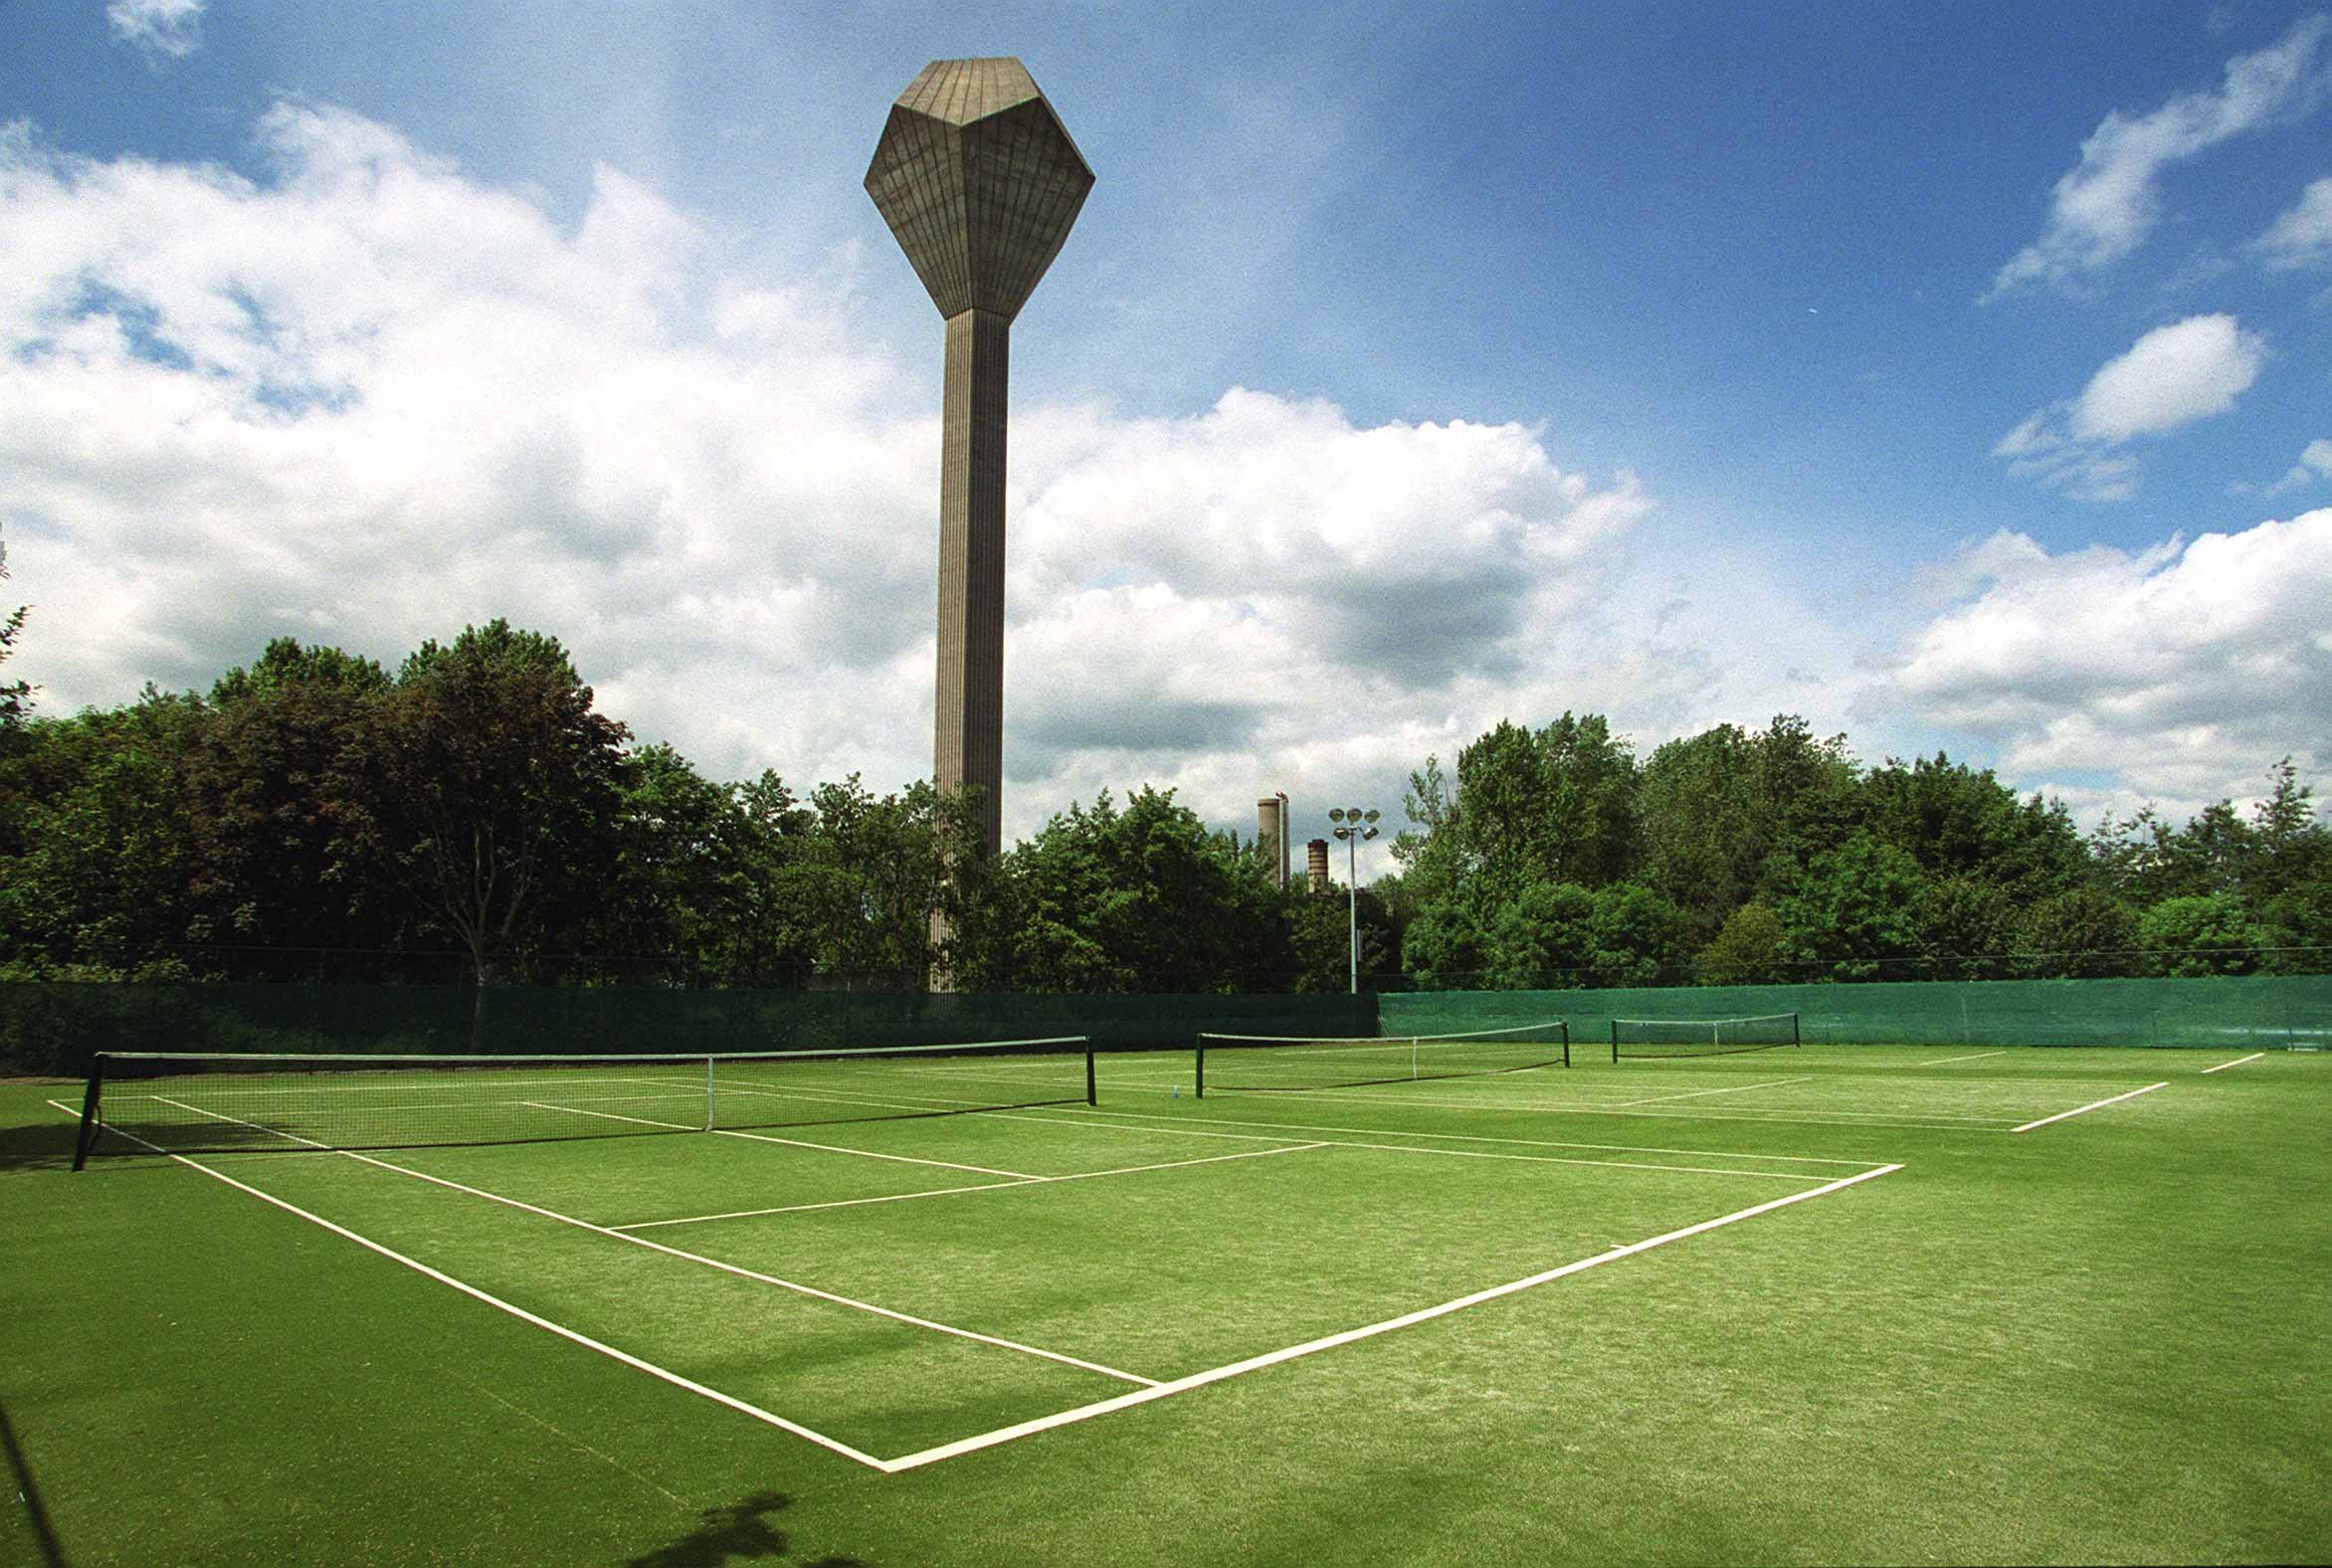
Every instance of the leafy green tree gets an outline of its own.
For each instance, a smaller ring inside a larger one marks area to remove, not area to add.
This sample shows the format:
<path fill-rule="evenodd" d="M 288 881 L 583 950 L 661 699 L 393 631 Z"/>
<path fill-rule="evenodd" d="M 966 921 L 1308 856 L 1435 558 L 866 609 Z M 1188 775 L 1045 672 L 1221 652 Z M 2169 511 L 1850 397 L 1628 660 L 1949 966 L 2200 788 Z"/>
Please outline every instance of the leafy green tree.
<path fill-rule="evenodd" d="M 982 875 L 968 797 L 919 781 L 897 794 L 874 796 L 854 773 L 843 782 L 817 785 L 808 800 L 813 819 L 798 852 L 782 861 L 775 885 L 775 899 L 810 940 L 819 973 L 860 976 L 898 986 L 918 986 L 934 969 L 953 970 L 961 960 L 934 945 L 934 917 L 943 930 L 963 928 L 964 879 Z"/>
<path fill-rule="evenodd" d="M 1542 882 L 1523 889 L 1500 907 L 1488 926 L 1487 958 L 1493 985 L 1499 989 L 1559 989 L 1591 984 L 1596 955 L 1596 894 L 1576 882 Z"/>
<path fill-rule="evenodd" d="M 2017 909 L 2007 890 L 1981 876 L 1970 874 L 1926 878 L 1915 919 L 1927 963 L 1918 978 L 1944 980 L 2001 978 L 2007 956 L 2015 948 L 2019 931 Z"/>
<path fill-rule="evenodd" d="M 1902 850 L 1865 832 L 1816 859 L 1777 910 L 1787 931 L 1787 952 L 1793 963 L 1816 967 L 1841 981 L 1899 977 L 1901 959 L 1918 951 L 1920 934 L 1916 914 L 1925 888 L 1917 863 Z"/>
<path fill-rule="evenodd" d="M 1931 878 L 1979 877 L 2021 905 L 2062 890 L 2081 881 L 2087 869 L 2083 844 L 2063 805 L 2035 796 L 2026 802 L 1998 782 L 1991 770 L 1971 768 L 1939 752 L 1932 758 L 1916 758 L 1908 766 L 1892 758 L 1864 778 L 1865 818 L 1872 833 L 1910 854 Z"/>
<path fill-rule="evenodd" d="M 1415 983 L 1427 990 L 1462 989 L 1487 983 L 1491 966 L 1491 937 L 1467 903 L 1454 896 L 1418 911 L 1404 930 L 1401 950 L 1403 968 Z"/>
<path fill-rule="evenodd" d="M 1709 985 L 1744 985 L 1776 983 L 1787 977 L 1787 934 L 1779 915 L 1765 904 L 1753 901 L 1740 906 L 1729 916 L 1715 938 L 1696 954 L 1693 967 L 1700 982 Z"/>
<path fill-rule="evenodd" d="M 2149 952 L 2152 967 L 2157 974 L 2174 977 L 2253 973 L 2259 966 L 2264 933 L 2249 919 L 2239 900 L 2228 894 L 2201 894 L 2165 899 L 2146 911 L 2138 921 L 2138 944 Z"/>
<path fill-rule="evenodd" d="M 1291 937 L 1293 968 L 1290 989 L 1303 994 L 1338 993 L 1348 990 L 1351 982 L 1351 936 L 1356 907 L 1339 891 L 1316 894 L 1292 887 L 1287 894 L 1292 908 Z M 1372 981 L 1391 971 L 1398 946 L 1387 910 L 1375 887 L 1363 887 L 1358 891 L 1359 977 L 1362 989 L 1370 989 Z"/>
<path fill-rule="evenodd" d="M 492 978 L 503 955 L 564 947 L 588 925 L 591 908 L 615 878 L 626 727 L 594 711 L 592 695 L 555 638 L 514 630 L 499 619 L 466 631 L 448 647 L 429 642 L 408 658 L 365 731 L 356 765 L 379 778 L 382 786 L 351 827 L 367 851 L 380 855 L 419 915 L 460 941 L 481 984 Z"/>
<path fill-rule="evenodd" d="M 1745 903 L 1756 888 L 1776 832 L 1769 801 L 1758 790 L 1757 761 L 1751 737 L 1735 725 L 1722 724 L 1694 736 L 1670 741 L 1656 748 L 1641 770 L 1637 799 L 1644 848 L 1643 881 L 1684 909 L 1700 942 L 1710 941 L 1731 913 Z"/>
<path fill-rule="evenodd" d="M 1211 834 L 1193 811 L 1174 802 L 1172 792 L 1143 787 L 1120 808 L 1105 790 L 1090 807 L 1073 805 L 1005 857 L 1001 869 L 1015 916 L 1011 954 L 985 954 L 977 970 L 981 983 L 1036 991 L 1134 992 L 1216 992 L 1248 986 L 1285 987 L 1292 975 L 1291 916 L 1286 895 L 1263 882 L 1231 837 Z"/>
<path fill-rule="evenodd" d="M 2128 905 L 2115 895 L 2099 887 L 2078 886 L 2037 901 L 2019 915 L 2015 936 L 2021 973 L 2034 978 L 2089 978 L 2123 976 L 2135 973 L 2131 952 L 2138 944 L 2136 917 Z"/>
<path fill-rule="evenodd" d="M 1591 930 L 1594 983 L 1603 987 L 1636 987 L 1678 983 L 1690 949 L 1690 924 L 1685 912 L 1671 900 L 1641 884 L 1624 882 L 1605 885 L 1596 891 Z"/>
<path fill-rule="evenodd" d="M 364 737 L 390 687 L 379 666 L 328 648 L 303 649 L 292 639 L 277 639 L 254 668 L 233 670 L 213 686 L 206 721 L 195 728 L 185 764 L 192 837 L 191 891 L 206 910 L 216 939 L 258 949 L 393 947 L 409 935 L 415 918 L 399 897 L 392 868 L 368 847 L 361 826 L 387 783 L 378 768 L 366 767 Z M 276 963 L 289 975 L 312 975 L 314 956 L 284 952 Z M 270 971 L 265 952 L 235 970 L 253 979 Z"/>
<path fill-rule="evenodd" d="M 191 891 L 192 838 L 185 788 L 186 756 L 207 713 L 197 698 L 160 692 L 149 686 L 138 701 L 120 709 L 29 723 L 12 766 L 24 790 L 20 820 L 23 852 L 0 860 L 0 956 L 35 974 L 78 965 L 92 972 L 123 972 L 189 942 L 207 942 L 212 934 Z"/>

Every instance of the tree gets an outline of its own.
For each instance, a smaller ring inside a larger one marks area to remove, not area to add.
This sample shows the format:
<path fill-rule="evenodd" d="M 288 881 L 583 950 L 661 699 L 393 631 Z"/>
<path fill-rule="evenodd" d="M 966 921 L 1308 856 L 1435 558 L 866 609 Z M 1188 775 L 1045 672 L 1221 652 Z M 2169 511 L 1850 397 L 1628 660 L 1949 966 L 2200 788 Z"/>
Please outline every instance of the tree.
<path fill-rule="evenodd" d="M 1641 772 L 1636 796 L 1644 848 L 1644 882 L 1684 908 L 1700 942 L 1707 942 L 1755 890 L 1775 833 L 1769 803 L 1757 790 L 1757 764 L 1750 736 L 1734 725 L 1722 724 L 1694 736 L 1670 741 L 1653 750 Z"/>
<path fill-rule="evenodd" d="M 1424 990 L 1461 989 L 1483 983 L 1490 967 L 1491 938 L 1469 905 L 1456 894 L 1419 910 L 1404 931 L 1401 951 L 1403 969 Z"/>
<path fill-rule="evenodd" d="M 1693 963 L 1700 983 L 1708 985 L 1746 985 L 1775 983 L 1786 977 L 1786 932 L 1779 916 L 1764 903 L 1748 902 L 1732 912 L 1714 940 L 1699 951 Z"/>
<path fill-rule="evenodd" d="M 1864 832 L 1812 862 L 1794 892 L 1777 909 L 1787 932 L 1787 951 L 1794 962 L 1822 967 L 1835 979 L 1859 980 L 1888 977 L 1889 963 L 1918 951 L 1919 932 L 1915 914 L 1924 890 L 1918 865 L 1907 853 Z"/>
<path fill-rule="evenodd" d="M 1591 984 L 1596 952 L 1595 932 L 1596 896 L 1576 882 L 1543 882 L 1527 887 L 1497 910 L 1488 927 L 1487 956 L 1492 985 L 1499 989 L 1559 989 Z"/>
<path fill-rule="evenodd" d="M 251 670 L 234 669 L 214 686 L 205 722 L 195 729 L 185 765 L 193 854 L 190 890 L 205 909 L 217 939 L 256 949 L 395 946 L 410 930 L 414 916 L 402 906 L 392 870 L 368 844 L 360 826 L 387 784 L 361 741 L 390 686 L 378 665 L 328 648 L 303 649 L 292 639 L 277 639 Z M 286 954 L 238 964 L 239 975 L 313 974 L 312 961 Z"/>
<path fill-rule="evenodd" d="M 1690 949 L 1688 916 L 1673 901 L 1641 884 L 1620 882 L 1598 889 L 1591 922 L 1592 964 L 1596 985 L 1609 988 L 1650 986 L 1677 982 Z"/>
<path fill-rule="evenodd" d="M 2224 893 L 2167 898 L 2146 911 L 2138 922 L 2138 943 L 2149 952 L 2155 973 L 2175 977 L 2251 973 L 2259 967 L 2263 933 L 2249 920 L 2238 899 Z"/>
<path fill-rule="evenodd" d="M 2074 887 L 2035 902 L 2019 916 L 2015 941 L 2023 974 L 2038 978 L 2087 978 L 2121 976 L 2133 973 L 2130 950 L 2138 943 L 2135 915 L 2121 899 L 2099 887 Z"/>
<path fill-rule="evenodd" d="M 545 938 L 577 932 L 614 877 L 626 727 L 593 710 L 593 698 L 555 638 L 512 629 L 499 618 L 441 647 L 432 640 L 408 658 L 366 728 L 359 766 L 376 771 L 385 786 L 364 805 L 354 831 L 387 865 L 420 915 L 462 942 L 479 984 L 490 980 L 504 954 L 544 948 Z"/>
<path fill-rule="evenodd" d="M 2017 910 L 2007 890 L 1983 877 L 1971 874 L 1927 878 L 1915 919 L 1927 964 L 1919 978 L 1946 980 L 1999 978 L 2005 957 L 2014 949 L 2018 933 Z"/>
<path fill-rule="evenodd" d="M 1355 908 L 1340 891 L 1317 894 L 1292 887 L 1287 894 L 1291 907 L 1292 991 L 1307 994 L 1347 992 L 1351 982 L 1351 937 Z M 1356 905 L 1360 945 L 1359 977 L 1363 990 L 1392 967 L 1392 957 L 1398 950 L 1384 902 L 1374 887 L 1359 888 Z"/>
<path fill-rule="evenodd" d="M 1288 897 L 1263 882 L 1231 837 L 1210 834 L 1194 812 L 1173 802 L 1173 792 L 1143 787 L 1120 809 L 1106 790 L 1089 807 L 1074 805 L 1005 857 L 1000 869 L 1016 918 L 1010 954 L 990 954 L 981 967 L 983 981 L 1042 991 L 1132 992 L 1216 992 L 1248 986 L 1283 988 L 1294 970 Z"/>
<path fill-rule="evenodd" d="M 149 686 L 138 701 L 121 709 L 30 723 L 11 767 L 23 792 L 19 821 L 23 849 L 0 863 L 0 960 L 12 959 L 38 973 L 75 966 L 106 972 L 133 971 L 155 956 L 212 937 L 191 887 L 192 837 L 184 784 L 187 753 L 207 715 L 197 698 L 161 692 Z"/>

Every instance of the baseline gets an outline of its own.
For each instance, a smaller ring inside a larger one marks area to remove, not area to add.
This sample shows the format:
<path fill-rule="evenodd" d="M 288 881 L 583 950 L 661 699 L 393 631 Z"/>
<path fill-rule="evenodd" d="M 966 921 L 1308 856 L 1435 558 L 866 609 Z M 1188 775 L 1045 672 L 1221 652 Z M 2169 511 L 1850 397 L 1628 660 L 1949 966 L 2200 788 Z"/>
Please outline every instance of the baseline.
<path fill-rule="evenodd" d="M 2259 1052 L 2238 1059 L 2201 1070 L 2204 1075 L 2214 1074 L 2251 1062 L 2262 1059 L 2267 1053 Z"/>

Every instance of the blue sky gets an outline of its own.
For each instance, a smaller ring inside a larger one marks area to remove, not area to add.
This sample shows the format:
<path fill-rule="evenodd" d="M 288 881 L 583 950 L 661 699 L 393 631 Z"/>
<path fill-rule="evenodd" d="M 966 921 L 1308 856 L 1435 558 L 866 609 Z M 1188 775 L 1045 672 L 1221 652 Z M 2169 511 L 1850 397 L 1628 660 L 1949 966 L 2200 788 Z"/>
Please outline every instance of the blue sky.
<path fill-rule="evenodd" d="M 1347 798 L 1395 808 L 1406 773 L 1494 723 L 1602 710 L 1639 744 L 1795 710 L 1872 759 L 1943 747 L 2096 813 L 2252 795 L 2278 756 L 2332 773 L 2332 19 L 2308 5 L 936 6 L 242 4 L 229 0 L 0 1 L 0 538 L 34 618 L 20 663 L 55 711 L 207 681 L 285 632 L 388 657 L 498 613 L 565 637 L 608 709 L 718 773 L 900 782 L 927 772 L 939 323 L 859 185 L 888 102 L 930 57 L 1021 55 L 1099 175 L 1077 228 L 1016 328 L 1007 836 L 1103 786 L 1170 785 L 1212 822 L 1250 827 L 1255 796 L 1284 787 L 1306 823 Z"/>

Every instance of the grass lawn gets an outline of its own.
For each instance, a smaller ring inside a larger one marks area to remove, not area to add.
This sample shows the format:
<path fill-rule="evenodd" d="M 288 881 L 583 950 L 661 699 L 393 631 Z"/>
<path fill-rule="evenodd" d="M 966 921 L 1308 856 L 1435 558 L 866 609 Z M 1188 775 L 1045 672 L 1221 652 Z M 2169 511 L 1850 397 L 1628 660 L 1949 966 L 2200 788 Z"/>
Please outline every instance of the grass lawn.
<path fill-rule="evenodd" d="M 2332 1057 L 2202 1052 L 1811 1046 L 1701 1059 L 1619 1062 L 1575 1046 L 1572 1067 L 1310 1090 L 1192 1093 L 1190 1054 L 1102 1056 L 1098 1104 L 893 1118 L 902 1103 L 1045 1098 L 1041 1082 L 1082 1080 L 1082 1059 L 917 1066 L 917 1078 L 801 1087 L 798 1112 L 731 1131 L 319 1153 L 278 1133 L 172 1159 L 120 1140 L 72 1174 L 74 1084 L 0 1081 L 0 1407 L 13 1480 L 0 1515 L 0 1563 L 967 1564 L 2327 1561 L 2332 1550 Z M 514 1081 L 484 1088 L 536 1117 L 593 1116 L 619 1132 L 687 1112 Z M 173 1094 L 206 1119 L 310 1130 L 221 1083 Z"/>

